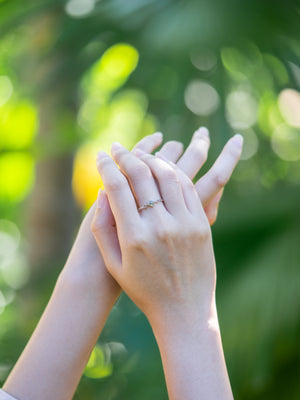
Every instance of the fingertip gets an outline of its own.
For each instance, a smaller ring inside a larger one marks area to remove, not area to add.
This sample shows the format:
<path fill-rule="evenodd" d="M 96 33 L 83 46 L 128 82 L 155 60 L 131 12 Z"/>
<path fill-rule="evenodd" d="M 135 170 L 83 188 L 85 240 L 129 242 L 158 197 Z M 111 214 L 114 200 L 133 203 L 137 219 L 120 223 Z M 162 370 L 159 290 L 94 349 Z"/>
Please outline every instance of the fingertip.
<path fill-rule="evenodd" d="M 201 126 L 195 131 L 193 135 L 193 139 L 201 139 L 210 140 L 209 133 L 209 131 L 207 127 Z"/>
<path fill-rule="evenodd" d="M 92 224 L 92 231 L 96 231 L 97 232 L 101 229 L 106 226 L 113 226 L 114 224 L 114 217 L 111 210 L 107 195 L 105 191 L 106 190 L 99 189 L 97 197 L 95 204 L 94 213 Z"/>
<path fill-rule="evenodd" d="M 233 136 L 232 141 L 239 149 L 242 149 L 243 145 L 244 138 L 243 137 L 241 134 L 237 134 Z"/>
<path fill-rule="evenodd" d="M 105 207 L 106 203 L 107 199 L 106 201 L 106 195 L 104 191 L 105 190 L 99 189 L 98 195 L 97 198 L 97 209 L 103 209 Z"/>
<path fill-rule="evenodd" d="M 97 153 L 96 162 L 97 168 L 99 171 L 101 161 L 105 159 L 105 158 L 109 158 L 109 156 L 106 152 L 102 151 L 100 151 Z"/>
<path fill-rule="evenodd" d="M 111 146 L 111 152 L 112 156 L 115 156 L 118 151 L 119 150 L 124 147 L 118 142 L 113 142 Z"/>
<path fill-rule="evenodd" d="M 163 133 L 159 131 L 154 133 L 153 132 L 153 137 L 154 137 L 158 140 L 162 141 L 163 137 Z"/>
<path fill-rule="evenodd" d="M 103 158 L 108 156 L 108 155 L 107 153 L 103 151 L 99 151 L 97 154 L 97 158 L 96 159 L 97 161 L 101 161 Z"/>
<path fill-rule="evenodd" d="M 212 214 L 207 216 L 210 226 L 214 225 L 215 221 L 216 223 L 218 211 L 214 211 Z"/>

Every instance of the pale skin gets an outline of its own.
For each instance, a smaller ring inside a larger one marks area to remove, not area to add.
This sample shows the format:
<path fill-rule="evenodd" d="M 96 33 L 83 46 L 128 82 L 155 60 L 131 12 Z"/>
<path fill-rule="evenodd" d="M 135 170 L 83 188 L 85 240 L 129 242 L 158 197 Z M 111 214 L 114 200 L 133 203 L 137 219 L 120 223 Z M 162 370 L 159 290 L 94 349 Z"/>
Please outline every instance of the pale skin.
<path fill-rule="evenodd" d="M 99 194 L 97 210 L 92 225 L 92 229 L 108 270 L 123 289 L 146 315 L 151 325 L 160 349 L 170 400 L 221 399 L 228 400 L 233 398 L 224 360 L 215 302 L 216 269 L 209 223 L 196 190 L 191 180 L 176 167 L 161 158 L 137 151 L 133 154 L 116 142 L 112 147 L 112 154 L 114 161 L 104 152 L 99 153 L 98 166 L 106 191 Z M 108 208 L 108 201 L 115 220 L 117 231 L 108 231 L 98 221 L 103 209 Z M 136 205 L 146 204 L 151 199 L 160 199 L 165 200 L 139 212 Z"/>
<path fill-rule="evenodd" d="M 105 204 L 100 210 L 94 205 L 83 220 L 76 240 L 66 264 L 60 276 L 48 305 L 34 333 L 3 387 L 4 390 L 20 400 L 54 399 L 72 399 L 89 356 L 97 340 L 110 311 L 120 293 L 120 279 L 115 280 L 108 271 L 112 271 L 110 265 L 106 266 L 90 229 L 94 213 L 97 217 L 97 226 L 106 227 L 106 235 L 116 247 L 120 241 L 116 235 L 115 223 L 120 224 L 118 219 L 114 220 L 114 208 L 111 209 L 105 197 Z M 195 188 L 203 205 L 209 222 L 214 223 L 223 187 L 229 179 L 241 153 L 241 139 L 237 137 L 228 142 L 215 164 L 196 184 Z M 169 142 L 164 145 L 155 159 L 169 166 L 164 160 L 170 159 L 191 178 L 195 175 L 205 161 L 209 145 L 209 139 L 203 130 L 196 134 L 189 147 L 181 158 L 182 146 L 177 142 Z M 175 372 L 167 366 L 175 362 L 171 357 L 181 357 L 181 354 L 171 354 L 168 348 L 174 344 L 173 340 L 164 344 L 164 334 L 160 332 L 160 317 L 153 312 L 147 312 L 161 350 L 168 386 L 171 378 Z M 152 152 L 162 141 L 161 135 L 155 134 L 143 139 L 135 148 L 141 150 L 131 157 L 145 164 L 143 152 Z M 202 345 L 209 342 L 213 346 L 221 347 L 219 335 L 203 335 Z M 125 283 L 125 287 L 135 299 L 134 288 L 128 288 Z M 178 173 L 183 181 L 186 174 Z M 218 351 L 215 362 L 220 363 Z M 155 205 L 156 213 L 160 205 Z M 196 334 L 195 341 L 200 339 Z M 169 298 L 168 305 L 173 302 Z M 208 360 L 215 360 L 214 356 Z M 177 335 L 174 341 L 179 340 Z M 212 321 L 217 321 L 214 317 Z"/>

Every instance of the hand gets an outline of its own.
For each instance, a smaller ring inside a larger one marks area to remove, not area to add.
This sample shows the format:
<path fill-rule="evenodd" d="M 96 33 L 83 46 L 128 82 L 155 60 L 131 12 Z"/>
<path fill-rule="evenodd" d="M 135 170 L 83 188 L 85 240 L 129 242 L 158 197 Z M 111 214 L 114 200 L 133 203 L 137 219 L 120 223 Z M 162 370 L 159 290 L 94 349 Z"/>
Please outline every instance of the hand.
<path fill-rule="evenodd" d="M 241 155 L 242 149 L 243 139 L 241 135 L 236 135 L 227 142 L 219 156 L 209 171 L 196 182 L 195 186 L 211 226 L 216 221 L 219 204 L 223 193 L 223 189 L 229 180 L 234 169 Z M 194 134 L 190 144 L 180 159 L 183 150 L 182 143 L 174 141 L 167 142 L 157 154 L 164 159 L 177 163 L 177 166 L 191 179 L 193 179 L 206 161 L 210 144 L 209 133 L 206 127 L 200 127 Z M 142 146 L 138 148 L 144 150 Z"/>
<path fill-rule="evenodd" d="M 178 318 L 182 321 L 186 316 L 199 318 L 199 310 L 203 308 L 203 318 L 209 318 L 215 285 L 215 264 L 209 224 L 194 186 L 184 173 L 177 174 L 171 166 L 157 157 L 142 155 L 140 159 L 120 145 L 116 144 L 112 148 L 112 154 L 120 168 L 121 172 L 114 161 L 104 152 L 99 153 L 98 168 L 106 189 L 107 197 L 103 191 L 99 195 L 99 204 L 92 225 L 92 229 L 105 261 L 106 266 L 111 274 L 125 291 L 147 316 L 151 320 L 159 318 Z M 116 222 L 116 229 L 108 230 L 101 222 L 101 214 L 109 209 L 109 203 Z M 156 200 L 162 196 L 165 202 L 156 204 L 153 208 L 146 209 L 139 213 L 135 201 L 141 206 L 151 200 Z"/>
<path fill-rule="evenodd" d="M 215 304 L 215 264 L 209 224 L 194 186 L 184 173 L 177 167 L 173 168 L 162 160 L 150 155 L 141 155 L 141 160 L 116 143 L 112 148 L 112 155 L 119 165 L 121 172 L 110 157 L 103 152 L 99 154 L 98 167 L 107 192 L 100 191 L 98 198 L 98 205 L 92 225 L 92 229 L 109 271 L 132 299 L 148 317 L 160 349 L 170 400 L 208 398 L 212 400 L 233 400 L 224 358 Z M 111 212 L 115 219 L 117 231 L 112 229 L 108 231 L 101 223 L 101 213 Z M 148 204 L 149 200 L 158 200 L 161 195 L 164 201 L 138 211 L 136 202 L 140 205 Z"/>
<path fill-rule="evenodd" d="M 65 266 L 61 273 L 59 281 L 68 286 L 72 286 L 76 291 L 80 290 L 90 294 L 93 297 L 101 295 L 101 305 L 106 307 L 110 310 L 117 298 L 121 292 L 120 287 L 108 272 L 105 266 L 103 259 L 90 228 L 95 210 L 96 206 L 95 202 L 85 216 L 81 224 L 75 241 Z M 162 136 L 160 133 L 155 133 L 145 137 L 135 145 L 134 149 L 143 149 L 144 151 L 151 152 L 161 144 Z M 113 229 L 114 221 L 109 207 L 106 211 L 101 213 L 101 224 L 105 225 L 108 230 Z M 95 307 L 97 307 L 97 301 L 93 301 Z"/>
<path fill-rule="evenodd" d="M 86 215 L 81 225 L 78 235 L 71 252 L 67 263 L 61 275 L 63 279 L 73 285 L 88 288 L 90 293 L 99 292 L 103 293 L 111 307 L 119 295 L 121 290 L 107 270 L 100 252 L 90 229 L 95 208 L 95 203 Z M 242 148 L 242 139 L 240 135 L 236 135 L 228 141 L 215 163 L 205 175 L 199 179 L 195 186 L 211 226 L 216 221 L 218 206 L 223 192 L 223 188 L 229 179 L 239 159 Z M 207 128 L 201 128 L 194 133 L 190 144 L 182 156 L 183 150 L 182 143 L 175 141 L 166 142 L 157 154 L 164 159 L 176 162 L 178 167 L 192 180 L 206 160 L 210 142 Z M 133 152 L 137 151 L 150 153 L 161 144 L 162 136 L 159 132 L 145 137 L 135 145 Z M 108 206 L 102 211 L 99 222 L 102 226 L 106 226 L 108 230 L 113 234 L 115 230 L 115 220 Z"/>

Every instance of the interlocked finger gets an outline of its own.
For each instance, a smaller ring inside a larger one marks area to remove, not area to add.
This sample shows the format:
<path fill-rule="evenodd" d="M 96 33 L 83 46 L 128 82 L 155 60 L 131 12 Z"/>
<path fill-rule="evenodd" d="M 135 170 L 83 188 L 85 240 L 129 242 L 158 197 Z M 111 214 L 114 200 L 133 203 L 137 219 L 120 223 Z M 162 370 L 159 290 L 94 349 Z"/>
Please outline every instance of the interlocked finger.
<path fill-rule="evenodd" d="M 136 206 L 135 200 L 127 180 L 120 170 L 118 168 L 116 164 L 109 155 L 104 152 L 98 152 L 97 167 L 103 181 L 106 193 L 108 197 L 110 205 L 118 227 L 118 222 L 126 231 L 135 221 L 139 220 L 139 215 Z"/>
<path fill-rule="evenodd" d="M 169 141 L 165 143 L 157 154 L 158 155 L 159 154 L 166 158 L 166 159 L 171 161 L 175 163 L 181 155 L 183 151 L 183 145 L 181 142 L 175 141 Z"/>
<path fill-rule="evenodd" d="M 142 139 L 134 146 L 133 151 L 137 149 L 141 149 L 140 150 L 145 152 L 146 153 L 150 153 L 154 150 L 161 144 L 162 140 L 162 133 L 158 132 L 155 133 L 147 136 Z"/>
<path fill-rule="evenodd" d="M 127 177 L 136 200 L 139 211 L 146 211 L 147 208 L 152 208 L 154 205 L 155 211 L 164 208 L 162 202 L 158 201 L 161 197 L 155 181 L 149 167 L 139 158 L 118 143 L 113 143 L 111 151 L 113 157 L 119 166 L 123 174 Z"/>
<path fill-rule="evenodd" d="M 166 209 L 173 215 L 186 213 L 187 210 L 181 187 L 180 181 L 174 169 L 169 164 L 158 157 L 146 154 L 146 155 L 141 156 L 142 161 L 143 161 L 147 164 L 156 180 Z"/>
<path fill-rule="evenodd" d="M 182 156 L 177 163 L 177 166 L 191 179 L 193 179 L 205 162 L 207 158 L 208 151 L 210 146 L 210 142 L 208 129 L 204 127 L 200 127 L 194 134 L 191 142 Z"/>
<path fill-rule="evenodd" d="M 204 207 L 206 206 L 211 199 L 215 197 L 220 190 L 225 186 L 229 179 L 240 157 L 242 150 L 243 139 L 241 135 L 236 135 L 228 141 L 223 149 L 221 153 L 213 165 L 207 173 L 197 182 L 195 186 L 198 193 L 201 201 Z"/>
<path fill-rule="evenodd" d="M 175 171 L 180 182 L 184 199 L 186 204 L 187 209 L 193 214 L 198 213 L 199 215 L 199 211 L 203 215 L 204 211 L 198 195 L 193 183 L 189 177 L 174 163 L 170 161 L 165 160 Z M 158 157 L 162 157 L 159 154 Z"/>

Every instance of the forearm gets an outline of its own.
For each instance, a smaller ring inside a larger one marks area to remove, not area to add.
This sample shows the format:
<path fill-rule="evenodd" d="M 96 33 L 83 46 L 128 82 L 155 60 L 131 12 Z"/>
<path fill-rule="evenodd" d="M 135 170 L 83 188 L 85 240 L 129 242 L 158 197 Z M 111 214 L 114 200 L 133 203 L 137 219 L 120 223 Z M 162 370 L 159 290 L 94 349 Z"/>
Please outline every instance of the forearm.
<path fill-rule="evenodd" d="M 37 327 L 21 356 L 7 380 L 3 389 L 20 400 L 46 400 L 50 399 L 65 400 L 72 398 L 90 354 L 96 342 L 116 298 L 116 291 L 112 293 L 107 292 L 110 288 L 104 285 L 102 290 L 93 290 L 80 282 L 79 276 L 67 272 L 61 275 L 57 283 L 51 298 Z"/>
<path fill-rule="evenodd" d="M 154 325 L 154 331 L 160 351 L 170 400 L 198 400 L 202 399 L 219 400 L 232 400 L 233 398 L 224 358 L 219 327 L 216 313 L 213 309 L 211 315 L 206 318 L 190 319 L 188 315 L 181 320 L 176 322 L 176 318 L 164 319 L 163 324 Z"/>

